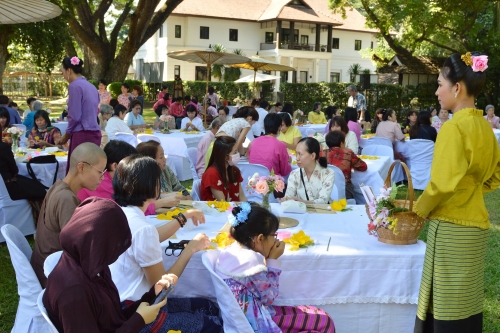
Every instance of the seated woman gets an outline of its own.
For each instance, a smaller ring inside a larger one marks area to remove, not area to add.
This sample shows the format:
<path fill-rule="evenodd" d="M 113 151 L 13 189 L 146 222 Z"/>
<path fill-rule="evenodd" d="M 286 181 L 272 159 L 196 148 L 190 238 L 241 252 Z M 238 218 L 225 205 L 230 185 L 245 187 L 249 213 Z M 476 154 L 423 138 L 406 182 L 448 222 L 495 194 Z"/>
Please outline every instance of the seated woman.
<path fill-rule="evenodd" d="M 409 110 L 407 113 L 406 120 L 402 123 L 401 128 L 402 132 L 405 134 L 409 133 L 410 131 L 411 126 L 415 125 L 417 122 L 417 118 L 418 114 L 417 112 L 413 110 Z"/>
<path fill-rule="evenodd" d="M 299 129 L 295 126 L 293 126 L 292 118 L 289 113 L 283 112 L 279 114 L 282 119 L 282 124 L 280 133 L 277 140 L 284 142 L 288 149 L 295 150 L 298 143 L 302 138 L 302 135 Z"/>
<path fill-rule="evenodd" d="M 338 167 L 343 172 L 345 179 L 345 191 L 346 199 L 354 199 L 354 188 L 351 179 L 351 173 L 352 169 L 359 171 L 367 171 L 367 165 L 364 161 L 357 157 L 356 153 L 346 147 L 345 142 L 345 134 L 341 131 L 335 130 L 328 133 L 325 138 L 325 142 L 329 148 L 327 156 L 327 163 Z"/>
<path fill-rule="evenodd" d="M 57 144 L 61 137 L 61 133 L 58 127 L 51 127 L 51 122 L 49 118 L 49 114 L 45 110 L 40 110 L 35 113 L 34 117 L 34 121 L 35 125 L 32 129 L 28 137 L 29 147 L 32 148 L 56 147 L 63 148 Z"/>
<path fill-rule="evenodd" d="M 223 124 L 217 133 L 216 137 L 228 136 L 234 138 L 236 141 L 236 145 L 237 149 L 241 155 L 245 154 L 246 150 L 243 146 L 246 136 L 250 130 L 252 125 L 259 120 L 259 114 L 254 108 L 250 107 L 243 107 L 237 110 L 237 111 L 231 120 Z M 207 152 L 208 158 L 210 156 Z"/>
<path fill-rule="evenodd" d="M 165 126 L 165 122 L 167 122 L 168 130 L 175 129 L 175 117 L 171 116 L 170 115 L 170 120 L 161 120 L 160 117 L 163 116 L 169 116 L 169 110 L 167 106 L 163 104 L 159 104 L 159 105 L 154 111 L 156 115 L 156 117 L 155 121 L 153 125 L 153 129 L 157 130 L 158 129 L 163 129 Z"/>
<path fill-rule="evenodd" d="M 226 283 L 236 299 L 254 332 L 270 333 L 285 332 L 311 332 L 334 333 L 335 329 L 332 318 L 324 311 L 315 307 L 305 306 L 276 306 L 272 305 L 279 292 L 279 277 L 281 273 L 279 258 L 283 255 L 285 247 L 284 243 L 275 238 L 279 225 L 279 219 L 268 210 L 255 203 L 246 202 L 233 209 L 229 219 L 231 225 L 230 234 L 237 241 L 222 250 L 215 267 L 215 271 Z M 296 282 L 299 289 L 300 281 Z"/>
<path fill-rule="evenodd" d="M 192 209 L 182 214 L 176 215 L 171 222 L 157 228 L 148 222 L 144 214 L 148 206 L 155 201 L 159 194 L 161 171 L 157 162 L 146 156 L 134 155 L 125 158 L 118 164 L 113 181 L 114 199 L 120 206 L 126 217 L 132 235 L 131 241 L 126 244 L 127 248 L 110 266 L 111 275 L 118 291 L 120 301 L 137 301 L 158 280 L 165 274 L 173 274 L 180 278 L 183 271 L 194 253 L 207 248 L 210 244 L 208 237 L 201 233 L 197 234 L 186 246 L 173 265 L 166 270 L 163 264 L 163 259 L 161 243 L 171 236 L 191 218 L 195 225 L 206 222 L 202 211 Z M 146 331 L 166 332 L 171 329 L 180 330 L 184 333 L 195 332 L 200 332 L 204 324 L 207 332 L 219 332 L 222 327 L 218 309 L 212 302 L 202 299 L 190 300 L 192 299 L 169 298 L 167 305 L 160 310 L 161 314 L 153 325 L 155 329 Z"/>
<path fill-rule="evenodd" d="M 357 123 L 358 114 L 356 108 L 348 107 L 345 109 L 345 113 L 344 118 L 350 131 L 354 132 L 359 143 L 361 139 L 361 128 L 358 122 Z"/>
<path fill-rule="evenodd" d="M 122 159 L 133 154 L 138 154 L 138 151 L 132 146 L 124 141 L 116 140 L 111 140 L 103 149 L 107 156 L 106 171 L 103 175 L 103 179 L 97 188 L 93 191 L 83 188 L 78 193 L 78 198 L 82 201 L 89 197 L 93 196 L 113 200 L 113 191 L 112 182 L 117 166 Z M 144 215 L 156 215 L 156 209 L 167 207 L 172 207 L 180 203 L 176 197 L 177 195 L 169 196 L 157 200 L 149 206 Z"/>
<path fill-rule="evenodd" d="M 220 106 L 217 111 L 218 113 L 218 117 L 221 121 L 222 125 L 223 124 L 228 121 L 231 120 L 231 116 L 229 116 L 229 108 L 225 106 Z"/>
<path fill-rule="evenodd" d="M 485 109 L 486 114 L 484 117 L 488 122 L 493 129 L 497 129 L 500 128 L 500 117 L 496 116 L 495 115 L 495 110 L 493 105 L 487 105 Z"/>
<path fill-rule="evenodd" d="M 62 248 L 62 256 L 50 274 L 42 301 L 49 318 L 59 332 L 139 332 L 148 324 L 154 321 L 162 306 L 166 305 L 167 299 L 155 305 L 149 306 L 161 290 L 177 282 L 174 275 L 162 275 L 138 297 L 137 301 L 122 310 L 119 296 L 108 266 L 127 250 L 132 242 L 132 235 L 125 215 L 117 204 L 109 200 L 98 198 L 89 198 L 78 207 L 70 220 L 60 234 L 60 241 Z"/>
<path fill-rule="evenodd" d="M 223 201 L 248 201 L 241 186 L 242 179 L 240 171 L 236 165 L 240 161 L 240 157 L 236 140 L 232 137 L 228 136 L 222 136 L 215 139 L 213 147 L 213 152 L 210 158 L 205 172 L 202 177 L 201 188 L 200 193 L 202 201 L 210 201 L 214 200 Z"/>
<path fill-rule="evenodd" d="M 334 171 L 327 168 L 327 161 L 325 157 L 320 157 L 320 144 L 316 139 L 308 137 L 299 141 L 296 150 L 297 164 L 299 168 L 292 171 L 288 179 L 288 186 L 283 201 L 288 200 L 295 200 L 307 203 L 324 204 L 329 203 L 334 183 Z"/>
<path fill-rule="evenodd" d="M 338 116 L 339 117 L 341 116 L 339 108 L 336 106 L 328 106 L 325 112 L 326 113 L 326 117 L 328 121 L 327 125 L 325 127 L 324 132 L 325 136 L 330 130 L 331 119 Z"/>
<path fill-rule="evenodd" d="M 270 171 L 274 170 L 275 175 L 288 176 L 292 169 L 290 165 L 291 161 L 285 144 L 277 139 L 278 133 L 282 123 L 282 117 L 275 113 L 269 113 L 264 120 L 265 135 L 257 138 L 253 141 L 248 153 L 249 162 L 253 164 L 260 164 L 266 166 Z"/>
<path fill-rule="evenodd" d="M 405 137 L 401 130 L 400 126 L 397 122 L 397 117 L 395 111 L 391 109 L 382 109 L 382 122 L 377 126 L 376 135 L 378 137 L 383 137 L 389 139 L 393 144 L 397 140 L 405 141 Z"/>
<path fill-rule="evenodd" d="M 385 109 L 380 108 L 376 110 L 374 119 L 372 121 L 370 129 L 371 133 L 375 134 L 376 132 L 377 127 L 380 122 L 382 122 L 383 110 Z"/>
<path fill-rule="evenodd" d="M 131 112 L 128 112 L 124 120 L 131 130 L 148 128 L 149 127 L 140 113 L 142 109 L 142 105 L 140 101 L 138 100 L 133 100 L 130 104 L 130 106 Z"/>
<path fill-rule="evenodd" d="M 106 125 L 107 125 L 107 121 L 113 116 L 114 110 L 112 106 L 108 104 L 102 104 L 102 102 L 99 108 L 100 111 L 98 116 L 99 124 L 101 128 L 101 131 L 105 131 Z"/>
<path fill-rule="evenodd" d="M 166 164 L 166 160 L 162 146 L 158 142 L 154 141 L 147 141 L 139 144 L 136 148 L 139 154 L 153 158 L 158 164 L 161 170 L 160 185 L 161 183 L 160 192 L 162 193 L 162 197 L 169 194 L 174 194 L 180 200 L 192 200 L 191 196 L 184 186 L 182 186 L 177 178 L 170 168 Z M 177 194 L 181 191 L 182 195 Z"/>
<path fill-rule="evenodd" d="M 331 122 L 330 131 L 341 131 L 344 133 L 345 139 L 345 148 L 352 150 L 356 155 L 358 152 L 359 146 L 358 141 L 354 132 L 349 130 L 349 129 L 345 121 L 342 117 L 338 116 L 332 118 Z"/>
<path fill-rule="evenodd" d="M 431 120 L 431 126 L 436 129 L 436 130 L 438 134 L 443 124 L 450 119 L 449 116 L 449 111 L 444 109 L 440 109 L 438 116 L 432 117 Z"/>
<path fill-rule="evenodd" d="M 187 117 L 183 118 L 181 122 L 181 129 L 182 129 L 186 131 L 202 131 L 204 130 L 203 121 L 198 117 L 197 116 L 198 112 L 197 111 L 197 107 L 191 104 L 187 105 L 186 110 Z"/>
<path fill-rule="evenodd" d="M 434 142 L 436 141 L 437 133 L 436 129 L 431 126 L 431 114 L 425 111 L 421 111 L 418 115 L 417 122 L 410 129 L 410 139 L 421 139 L 430 140 Z"/>
<path fill-rule="evenodd" d="M 2 142 L 6 143 L 10 146 L 12 146 L 12 138 L 10 134 L 6 132 L 8 128 L 13 127 L 10 123 L 10 114 L 8 110 L 4 107 L 0 107 L 0 132 L 2 136 Z"/>
<path fill-rule="evenodd" d="M 116 139 L 116 133 L 121 132 L 129 133 L 134 135 L 134 131 L 131 130 L 123 120 L 127 111 L 126 107 L 120 104 L 115 106 L 114 111 L 113 117 L 108 120 L 105 130 L 107 134 L 110 141 Z"/>
<path fill-rule="evenodd" d="M 324 114 L 321 110 L 321 103 L 316 102 L 313 106 L 313 110 L 312 111 L 308 113 L 308 121 L 313 124 L 325 124 L 328 122 L 327 121 Z"/>

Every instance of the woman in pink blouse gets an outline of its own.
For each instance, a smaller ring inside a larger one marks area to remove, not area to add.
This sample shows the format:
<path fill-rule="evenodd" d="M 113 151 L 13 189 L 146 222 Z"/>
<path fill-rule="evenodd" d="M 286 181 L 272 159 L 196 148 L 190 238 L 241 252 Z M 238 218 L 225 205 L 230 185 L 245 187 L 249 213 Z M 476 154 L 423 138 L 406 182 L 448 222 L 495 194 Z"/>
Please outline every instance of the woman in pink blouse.
<path fill-rule="evenodd" d="M 440 129 L 445 122 L 449 120 L 449 111 L 444 109 L 441 109 L 439 112 L 438 116 L 433 118 L 432 121 L 433 119 L 431 126 L 435 128 L 438 133 Z"/>
<path fill-rule="evenodd" d="M 98 82 L 98 89 L 100 100 L 100 105 L 103 104 L 109 104 L 111 99 L 111 94 L 106 90 L 107 84 L 106 80 L 102 79 L 101 78 Z"/>
<path fill-rule="evenodd" d="M 361 139 L 361 129 L 359 124 L 357 121 L 357 112 L 356 108 L 353 108 L 349 107 L 345 109 L 345 120 L 350 131 L 353 131 L 356 135 L 358 142 L 359 143 Z"/>
<path fill-rule="evenodd" d="M 500 126 L 499 121 L 500 123 L 500 117 L 497 116 L 496 117 L 494 112 L 495 110 L 493 105 L 487 105 L 485 109 L 486 113 L 486 114 L 484 117 L 488 122 L 493 129 L 498 129 Z"/>
<path fill-rule="evenodd" d="M 270 171 L 273 170 L 276 175 L 287 176 L 292 170 L 290 163 L 291 161 L 285 143 L 281 142 L 277 138 L 282 122 L 282 118 L 279 114 L 270 113 L 265 117 L 264 122 L 265 135 L 257 138 L 253 141 L 249 149 L 249 162 L 253 164 L 260 164 L 266 166 Z"/>
<path fill-rule="evenodd" d="M 397 122 L 397 117 L 395 111 L 391 109 L 382 109 L 382 122 L 377 126 L 376 133 L 376 137 L 383 137 L 389 139 L 394 144 L 396 140 L 404 141 L 405 137 L 401 130 L 400 126 Z M 394 158 L 400 160 L 404 162 L 406 161 L 405 157 L 401 153 L 394 151 Z"/>
<path fill-rule="evenodd" d="M 130 103 L 134 98 L 134 97 L 130 92 L 130 86 L 126 83 L 122 83 L 121 88 L 121 92 L 123 93 L 119 95 L 117 99 L 119 103 L 120 104 L 121 104 L 127 108 L 128 111 Z"/>

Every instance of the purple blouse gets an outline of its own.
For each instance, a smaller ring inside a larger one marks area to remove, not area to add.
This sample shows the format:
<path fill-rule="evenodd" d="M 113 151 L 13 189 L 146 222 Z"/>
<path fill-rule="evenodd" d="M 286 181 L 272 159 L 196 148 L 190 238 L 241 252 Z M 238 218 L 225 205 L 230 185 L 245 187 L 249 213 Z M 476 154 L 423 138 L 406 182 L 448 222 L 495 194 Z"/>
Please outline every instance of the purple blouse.
<path fill-rule="evenodd" d="M 80 77 L 69 84 L 68 91 L 69 96 L 68 99 L 68 126 L 66 132 L 70 134 L 81 131 L 100 131 L 100 127 L 97 122 L 98 108 L 100 101 L 98 90 L 83 77 Z"/>
<path fill-rule="evenodd" d="M 357 122 L 349 121 L 347 124 L 348 127 L 350 131 L 352 131 L 355 133 L 359 144 L 361 137 L 361 131 L 360 126 Z"/>

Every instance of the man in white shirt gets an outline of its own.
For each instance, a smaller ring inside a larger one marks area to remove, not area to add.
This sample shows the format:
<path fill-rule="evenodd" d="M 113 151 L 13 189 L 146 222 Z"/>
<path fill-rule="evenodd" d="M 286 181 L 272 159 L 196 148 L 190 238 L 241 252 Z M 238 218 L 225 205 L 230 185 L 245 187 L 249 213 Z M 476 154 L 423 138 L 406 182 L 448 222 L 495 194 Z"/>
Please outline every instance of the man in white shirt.
<path fill-rule="evenodd" d="M 268 113 L 269 108 L 269 104 L 266 100 L 262 100 L 259 105 L 260 107 L 255 109 L 259 115 L 259 120 L 253 125 L 252 126 L 252 130 L 254 137 L 258 137 L 264 134 L 264 119 L 265 117 Z"/>
<path fill-rule="evenodd" d="M 357 87 L 352 84 L 348 86 L 347 90 L 350 96 L 348 100 L 348 107 L 352 107 L 357 109 L 358 115 L 358 119 L 360 122 L 364 121 L 365 117 L 364 116 L 367 109 L 365 97 L 360 93 L 357 91 Z"/>

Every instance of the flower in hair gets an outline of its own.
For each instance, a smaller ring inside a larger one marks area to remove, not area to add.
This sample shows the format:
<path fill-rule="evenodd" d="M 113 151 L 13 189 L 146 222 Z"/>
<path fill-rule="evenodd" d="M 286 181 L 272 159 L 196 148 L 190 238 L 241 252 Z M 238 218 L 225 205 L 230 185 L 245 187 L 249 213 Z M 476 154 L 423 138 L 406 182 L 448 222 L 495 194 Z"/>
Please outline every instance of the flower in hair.
<path fill-rule="evenodd" d="M 229 214 L 229 218 L 228 220 L 232 227 L 236 227 L 238 225 L 247 221 L 248 217 L 248 215 L 251 211 L 251 205 L 247 202 L 245 202 L 240 205 L 240 212 L 238 212 L 235 217 L 233 214 Z"/>
<path fill-rule="evenodd" d="M 470 52 L 468 52 L 462 55 L 461 56 L 462 61 L 468 66 L 472 66 L 473 62 L 472 61 L 472 57 Z"/>
<path fill-rule="evenodd" d="M 80 64 L 80 59 L 77 57 L 75 56 L 70 59 L 70 63 L 75 66 L 76 66 Z"/>
<path fill-rule="evenodd" d="M 479 72 L 477 71 L 483 72 L 489 67 L 487 66 L 488 60 L 488 56 L 484 55 L 479 55 L 481 56 L 472 56 L 472 70 L 475 72 Z"/>

